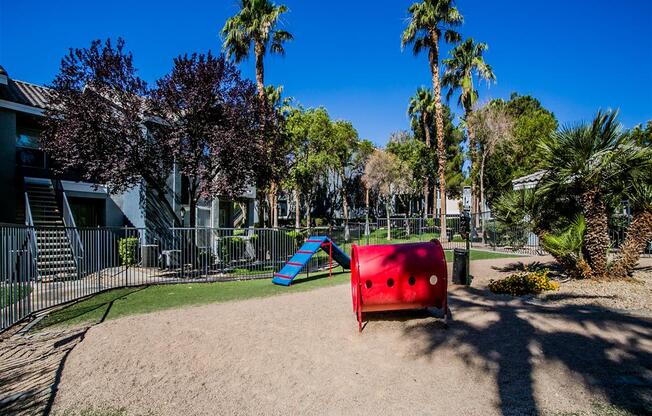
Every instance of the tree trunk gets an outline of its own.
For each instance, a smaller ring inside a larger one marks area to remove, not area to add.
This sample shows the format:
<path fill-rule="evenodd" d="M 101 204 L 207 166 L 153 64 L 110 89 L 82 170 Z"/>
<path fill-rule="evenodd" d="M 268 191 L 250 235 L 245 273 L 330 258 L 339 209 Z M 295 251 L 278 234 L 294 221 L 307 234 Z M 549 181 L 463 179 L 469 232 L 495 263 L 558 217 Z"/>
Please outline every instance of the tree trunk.
<path fill-rule="evenodd" d="M 426 174 L 424 180 L 424 218 L 427 218 L 429 211 L 429 181 L 428 174 Z M 425 112 L 422 112 L 422 122 L 424 127 L 425 143 L 427 148 L 430 149 L 431 143 L 430 130 L 427 121 L 427 116 Z"/>
<path fill-rule="evenodd" d="M 483 152 L 481 159 L 479 176 L 480 184 L 480 207 L 479 211 L 481 216 L 482 214 L 481 223 L 482 243 L 485 244 L 485 218 L 482 212 L 483 212 L 485 204 L 484 189 L 484 169 L 486 158 L 486 153 Z"/>
<path fill-rule="evenodd" d="M 259 190 L 258 193 L 258 225 L 261 229 L 265 227 L 265 196 L 263 192 Z"/>
<path fill-rule="evenodd" d="M 620 248 L 620 252 L 615 261 L 614 266 L 611 271 L 613 277 L 618 278 L 624 278 L 628 276 L 632 273 L 640 258 L 641 253 L 645 250 L 646 246 L 652 239 L 652 211 L 642 211 L 635 214 L 632 221 L 627 228 L 627 234 L 624 242 Z"/>
<path fill-rule="evenodd" d="M 390 216 L 389 199 L 388 197 L 385 203 L 386 209 L 387 229 L 387 240 L 391 240 L 391 225 Z"/>
<path fill-rule="evenodd" d="M 583 193 L 581 197 L 586 224 L 586 230 L 584 240 L 587 253 L 587 261 L 590 268 L 588 277 L 595 278 L 603 278 L 607 277 L 607 253 L 610 241 L 608 231 L 608 219 L 606 206 L 598 190 L 591 190 Z"/>
<path fill-rule="evenodd" d="M 258 96 L 262 103 L 266 105 L 265 89 L 264 84 L 264 65 L 263 60 L 264 58 L 263 45 L 258 42 L 254 42 L 255 62 L 256 81 Z"/>
<path fill-rule="evenodd" d="M 439 56 L 438 41 L 439 41 L 437 33 L 433 31 L 430 34 L 432 42 L 432 46 L 429 51 L 429 57 L 432 76 L 432 80 L 434 92 L 436 132 L 438 157 L 438 169 L 439 189 L 441 202 L 440 217 L 440 239 L 443 243 L 447 241 L 446 224 L 446 195 L 445 164 L 446 160 L 444 136 L 443 112 L 441 101 L 441 93 L 438 60 Z"/>
<path fill-rule="evenodd" d="M 300 220 L 300 214 L 301 210 L 300 205 L 300 195 L 298 189 L 294 189 L 295 209 L 295 228 L 299 229 L 301 225 Z"/>
<path fill-rule="evenodd" d="M 277 198 L 278 188 L 277 183 L 273 181 L 270 186 L 269 196 L 270 206 L 270 220 L 273 228 L 278 228 L 278 202 Z"/>

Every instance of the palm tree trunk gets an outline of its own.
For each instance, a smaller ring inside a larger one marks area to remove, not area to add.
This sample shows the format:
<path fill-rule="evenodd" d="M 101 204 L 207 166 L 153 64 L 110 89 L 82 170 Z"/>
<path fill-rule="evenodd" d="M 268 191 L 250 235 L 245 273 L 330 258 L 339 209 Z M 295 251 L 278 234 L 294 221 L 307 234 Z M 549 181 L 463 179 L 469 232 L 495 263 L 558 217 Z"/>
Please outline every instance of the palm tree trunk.
<path fill-rule="evenodd" d="M 624 243 L 620 248 L 620 252 L 615 261 L 614 266 L 611 271 L 613 277 L 620 278 L 624 278 L 631 274 L 639 260 L 641 253 L 645 250 L 646 246 L 652 239 L 652 211 L 642 211 L 635 214 L 632 221 L 628 227 L 626 237 Z"/>
<path fill-rule="evenodd" d="M 429 179 L 426 173 L 424 180 L 424 218 L 427 218 L 429 211 Z M 424 128 L 425 142 L 427 148 L 430 149 L 431 143 L 430 130 L 427 121 L 427 115 L 424 110 L 422 113 L 422 123 Z"/>
<path fill-rule="evenodd" d="M 591 190 L 583 193 L 581 197 L 582 198 L 583 210 L 586 222 L 585 243 L 587 254 L 587 261 L 590 268 L 588 277 L 595 278 L 605 278 L 607 275 L 607 253 L 610 241 L 608 231 L 608 219 L 606 206 L 598 190 Z"/>
<path fill-rule="evenodd" d="M 436 132 L 438 156 L 438 167 L 439 189 L 441 202 L 440 217 L 440 229 L 441 227 L 440 239 L 443 243 L 447 241 L 446 222 L 446 191 L 445 168 L 446 155 L 445 154 L 443 114 L 441 99 L 441 91 L 438 60 L 439 55 L 438 44 L 438 36 L 436 32 L 432 31 L 430 35 L 432 39 L 432 46 L 429 51 L 429 57 L 432 76 L 432 80 L 434 92 Z"/>
<path fill-rule="evenodd" d="M 259 98 L 263 104 L 266 104 L 265 90 L 264 83 L 264 65 L 263 61 L 264 57 L 263 46 L 260 42 L 254 42 L 255 58 L 255 64 L 256 80 L 257 90 Z"/>

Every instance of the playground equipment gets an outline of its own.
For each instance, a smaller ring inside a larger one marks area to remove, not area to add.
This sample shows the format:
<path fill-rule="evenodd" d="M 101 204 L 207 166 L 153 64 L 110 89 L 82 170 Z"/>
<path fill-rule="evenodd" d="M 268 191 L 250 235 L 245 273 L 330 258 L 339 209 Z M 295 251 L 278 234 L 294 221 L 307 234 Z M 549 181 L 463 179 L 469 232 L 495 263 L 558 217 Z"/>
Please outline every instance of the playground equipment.
<path fill-rule="evenodd" d="M 447 302 L 447 269 L 444 251 L 438 240 L 430 242 L 388 245 L 352 246 L 351 267 L 351 282 L 353 309 L 357 317 L 360 332 L 362 328 L 362 313 L 367 312 L 429 308 L 437 308 L 443 311 L 446 323 L 451 315 Z"/>
<path fill-rule="evenodd" d="M 275 273 L 272 282 L 279 285 L 289 286 L 294 279 L 307 264 L 313 256 L 321 249 L 329 254 L 329 272 L 332 272 L 332 261 L 334 260 L 345 269 L 350 269 L 350 258 L 334 243 L 326 236 L 311 236 L 305 240 L 302 246 L 284 266 L 279 272 Z"/>

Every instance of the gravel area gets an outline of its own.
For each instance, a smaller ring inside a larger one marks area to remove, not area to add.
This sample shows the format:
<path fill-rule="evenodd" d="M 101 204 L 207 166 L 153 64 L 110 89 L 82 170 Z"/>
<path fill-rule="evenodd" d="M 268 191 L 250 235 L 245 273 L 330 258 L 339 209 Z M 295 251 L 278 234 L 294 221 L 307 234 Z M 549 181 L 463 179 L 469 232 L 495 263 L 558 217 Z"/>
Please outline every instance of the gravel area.
<path fill-rule="evenodd" d="M 54 403 L 55 412 L 92 408 L 124 408 L 128 414 L 186 415 L 245 414 L 398 414 L 505 415 L 556 414 L 594 409 L 594 403 L 609 403 L 638 415 L 652 410 L 652 318 L 608 309 L 587 308 L 587 304 L 648 311 L 650 298 L 635 300 L 637 292 L 649 294 L 649 276 L 642 278 L 644 283 L 622 283 L 609 287 L 581 282 L 566 283 L 555 296 L 516 299 L 491 295 L 485 288 L 489 280 L 503 274 L 492 267 L 513 268 L 514 259 L 475 261 L 471 269 L 476 278 L 472 287 L 452 287 L 450 297 L 455 321 L 445 330 L 440 320 L 417 312 L 370 314 L 362 333 L 358 333 L 348 285 L 259 299 L 165 311 L 112 320 L 90 328 L 83 339 L 67 357 Z M 551 260 L 547 258 L 527 258 L 525 262 Z"/>

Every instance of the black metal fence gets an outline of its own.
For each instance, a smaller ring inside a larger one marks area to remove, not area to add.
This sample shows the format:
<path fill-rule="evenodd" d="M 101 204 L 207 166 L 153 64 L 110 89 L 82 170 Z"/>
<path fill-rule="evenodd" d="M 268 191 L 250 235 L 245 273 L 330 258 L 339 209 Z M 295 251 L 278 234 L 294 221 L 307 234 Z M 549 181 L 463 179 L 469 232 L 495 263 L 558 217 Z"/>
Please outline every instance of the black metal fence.
<path fill-rule="evenodd" d="M 320 227 L 308 229 L 273 228 L 170 228 L 157 231 L 133 228 L 67 228 L 0 225 L 0 332 L 32 313 L 113 288 L 168 283 L 221 281 L 239 279 L 271 278 L 295 252 L 309 235 L 327 235 L 346 252 L 350 253 L 352 244 L 362 245 L 429 241 L 435 238 L 442 240 L 445 249 L 462 248 L 466 245 L 460 233 L 461 218 L 452 214 L 447 218 L 446 239 L 441 239 L 440 219 L 400 218 L 381 219 L 370 223 L 352 223 L 347 227 Z M 528 226 L 506 227 L 487 215 L 479 214 L 471 218 L 471 248 L 525 254 L 543 254 L 537 238 Z M 307 274 L 329 268 L 328 254 L 319 251 L 304 270 Z M 613 229 L 614 247 L 619 245 L 624 236 L 620 229 Z"/>

